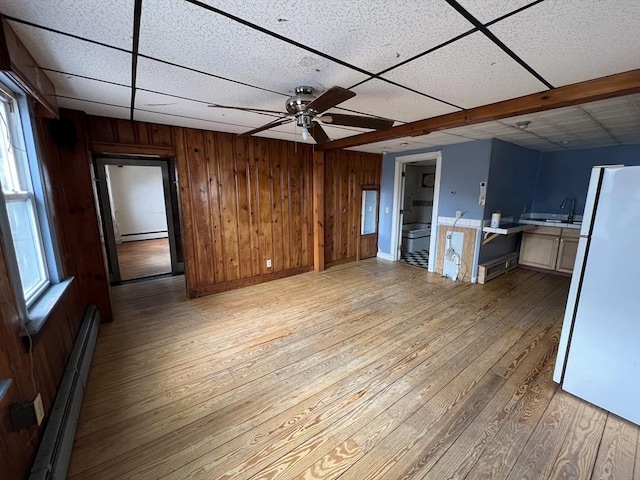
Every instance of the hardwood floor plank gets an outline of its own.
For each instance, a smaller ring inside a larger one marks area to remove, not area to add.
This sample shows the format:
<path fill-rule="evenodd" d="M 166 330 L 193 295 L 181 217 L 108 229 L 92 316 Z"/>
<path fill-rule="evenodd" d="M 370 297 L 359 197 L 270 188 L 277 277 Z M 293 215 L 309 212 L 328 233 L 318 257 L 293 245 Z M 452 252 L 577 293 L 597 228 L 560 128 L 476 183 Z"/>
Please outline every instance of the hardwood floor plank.
<path fill-rule="evenodd" d="M 566 465 L 575 465 L 578 472 L 630 472 L 629 451 L 636 457 L 638 427 L 624 428 L 603 416 L 598 428 L 582 427 L 577 418 L 590 419 L 588 404 L 556 389 L 550 378 L 569 280 L 518 268 L 484 285 L 462 284 L 402 264 L 372 259 L 187 301 L 182 277 L 169 277 L 113 289 L 115 321 L 101 329 L 76 436 L 69 472 L 70 479 L 249 479 L 336 478 L 356 480 L 386 478 L 476 478 L 485 472 L 495 472 L 498 478 L 534 478 L 538 471 L 550 477 L 568 472 Z"/>
<path fill-rule="evenodd" d="M 236 381 L 247 377 L 247 372 L 255 378 L 260 371 L 254 367 L 258 362 L 263 370 L 268 366 L 268 359 L 265 363 L 265 355 L 275 356 L 275 360 L 278 364 L 273 367 L 273 371 L 294 361 L 308 356 L 313 346 L 313 339 L 317 338 L 319 342 L 327 342 L 328 339 L 341 336 L 345 326 L 350 328 L 350 323 L 343 317 L 341 327 L 336 328 L 330 323 L 315 333 L 308 328 L 300 332 L 300 337 L 296 338 L 298 333 L 279 337 L 276 341 L 268 343 L 262 343 L 246 352 L 246 357 L 251 357 L 247 360 L 244 356 L 236 351 L 219 359 L 211 356 L 212 361 L 210 367 L 230 368 Z M 103 396 L 94 406 L 101 409 L 103 415 L 115 409 L 112 397 L 116 397 L 122 406 L 123 391 L 119 390 L 112 395 Z M 143 382 L 133 382 L 136 394 L 131 397 L 131 402 L 137 402 L 141 400 L 140 396 L 146 398 L 141 390 L 146 382 L 146 378 Z M 98 415 L 93 409 L 84 418 L 89 419 Z M 411 308 L 411 304 L 403 302 L 403 306 Z M 441 302 L 445 307 L 451 299 Z M 356 317 L 355 322 L 364 323 Z M 90 425 L 92 430 L 96 425 Z M 288 343 L 284 343 L 285 337 Z"/>
<path fill-rule="evenodd" d="M 509 480 L 535 480 L 549 478 L 555 460 L 558 456 L 573 422 L 578 405 L 578 399 L 563 391 L 558 391 L 554 396 L 542 417 L 514 465 L 508 477 Z"/>
<path fill-rule="evenodd" d="M 171 258 L 168 238 L 157 238 L 159 239 L 142 240 L 117 244 L 116 247 L 121 279 L 128 280 L 141 278 L 168 273 L 171 273 Z"/>
<path fill-rule="evenodd" d="M 607 412 L 598 407 L 584 402 L 579 402 L 574 421 L 549 475 L 548 479 L 563 478 L 591 478 L 600 442 L 602 438 L 607 416 Z"/>
<path fill-rule="evenodd" d="M 406 351 L 399 350 L 399 361 L 390 372 L 394 379 L 401 375 L 403 371 L 411 368 L 422 361 L 424 364 L 424 355 L 431 356 L 437 349 L 437 342 L 430 341 L 425 348 L 420 349 L 414 354 L 406 355 Z M 386 387 L 391 379 L 385 379 L 383 375 L 374 379 L 370 382 L 360 387 L 367 392 L 366 398 L 357 404 L 354 404 L 354 408 L 368 408 L 364 406 L 374 398 L 376 407 L 382 405 L 379 396 L 376 392 L 376 386 L 382 387 Z M 187 467 L 189 471 L 182 469 L 173 473 L 170 478 L 182 478 L 187 477 L 193 468 L 202 468 L 203 465 L 214 465 L 213 458 L 218 459 L 220 455 L 216 452 L 211 452 L 210 456 L 203 457 Z M 453 315 L 445 319 L 448 326 L 446 332 L 449 337 L 443 336 L 436 340 L 447 339 L 445 343 L 453 341 L 451 334 L 455 331 L 450 324 L 454 317 Z M 281 460 L 284 464 L 293 465 L 289 457 L 301 457 L 298 452 L 294 450 Z M 406 388 L 413 388 L 415 383 L 409 380 L 411 373 L 406 376 L 404 386 L 405 390 L 402 394 L 406 393 Z M 442 362 L 438 364 L 438 368 L 442 368 L 447 357 L 441 350 L 438 360 Z M 300 452 L 307 452 L 311 451 L 310 446 L 304 444 L 297 447 Z M 313 439 L 308 442 L 315 448 L 318 448 L 324 444 Z M 389 398 L 392 398 L 392 402 L 400 396 L 400 388 Z M 421 342 L 415 342 L 408 343 L 414 348 L 421 347 Z M 469 323 L 465 327 L 460 329 L 457 333 L 458 336 L 470 327 Z M 459 350 L 455 348 L 451 350 L 451 355 L 459 354 Z M 319 422 L 314 420 L 313 427 L 324 426 Z M 249 459 L 246 463 L 254 465 L 256 461 Z M 273 472 L 263 473 L 267 479 Z M 434 332 L 439 330 L 432 325 L 429 325 Z M 473 335 L 468 335 L 469 341 L 471 341 L 475 338 Z M 295 445 L 291 442 L 289 442 L 289 449 Z M 280 465 L 273 470 L 281 470 Z M 522 288 L 526 288 L 530 285 L 523 285 Z M 437 367 L 433 369 L 434 373 L 437 371 Z M 216 465 L 216 469 L 223 467 Z M 474 315 L 470 315 L 469 318 L 474 318 Z M 493 303 L 491 299 L 487 304 Z M 352 423 L 348 419 L 347 423 Z M 220 472 L 216 471 L 219 476 Z"/>
<path fill-rule="evenodd" d="M 591 480 L 631 479 L 633 475 L 634 463 L 637 445 L 637 436 L 632 435 L 636 430 L 635 426 L 629 422 L 613 414 L 609 413 L 605 424 L 604 433 L 601 440 Z"/>
<path fill-rule="evenodd" d="M 640 480 L 640 431 L 638 431 L 637 442 L 634 465 L 633 476 L 633 480 Z"/>
<path fill-rule="evenodd" d="M 368 342 L 371 336 L 376 333 L 376 329 L 369 329 L 362 335 L 367 335 L 360 340 L 363 342 Z M 312 354 L 310 357 L 308 351 L 303 361 L 310 363 L 310 367 L 308 368 L 313 368 L 312 360 L 317 363 Z M 301 363 L 297 363 L 291 367 L 287 368 L 291 373 L 295 373 L 302 367 Z M 243 396 L 236 391 L 230 391 L 228 397 L 232 399 L 238 396 Z M 124 431 L 117 427 L 113 433 L 120 436 L 120 440 L 122 440 L 122 436 Z M 256 389 L 251 385 L 246 385 L 246 388 L 243 390 L 251 391 Z M 125 449 L 124 444 L 120 441 L 116 442 L 119 448 Z M 393 314 L 398 312 L 390 311 L 390 318 L 397 318 Z M 278 372 L 275 374 L 286 378 L 286 375 L 283 375 L 283 372 Z M 193 413 L 187 417 L 191 420 L 198 417 L 194 417 Z M 206 403 L 211 405 L 216 399 L 212 399 Z M 405 301 L 397 306 L 402 307 L 407 304 Z M 98 441 L 103 437 L 96 434 L 96 438 Z M 199 409 L 206 412 L 207 407 Z M 389 337 L 397 337 L 397 334 L 393 334 Z M 396 339 L 396 343 L 402 340 L 402 338 L 398 338 L 400 339 Z M 323 366 L 327 368 L 326 363 L 327 365 L 326 359 Z M 187 416 L 181 414 L 178 415 L 186 418 Z M 166 428 L 166 425 L 162 425 L 161 428 Z M 98 459 L 93 458 L 92 461 L 97 461 Z M 217 399 L 218 406 L 220 403 L 219 399 Z M 322 356 L 319 360 L 325 360 Z M 341 343 L 346 343 L 343 339 Z M 381 337 L 382 342 L 385 338 Z M 283 394 L 288 394 L 287 392 L 283 392 Z M 157 431 L 153 433 L 153 434 L 157 434 Z M 141 438 L 137 437 L 136 439 L 138 440 Z M 239 388 L 245 387 L 244 385 Z M 368 358 L 371 358 L 370 354 Z M 299 372 L 297 376 L 300 376 Z M 166 423 L 167 418 L 165 418 Z M 206 444 L 209 446 L 211 444 Z M 406 325 L 404 328 L 406 329 Z M 202 405 L 199 407 L 203 407 Z M 156 412 L 152 412 L 155 414 Z"/>
<path fill-rule="evenodd" d="M 487 390 L 494 391 L 504 382 L 503 378 L 492 373 L 487 374 L 495 364 L 495 359 L 506 353 L 524 332 L 517 326 L 510 327 L 507 314 L 504 319 L 482 335 L 476 337 L 475 352 L 468 351 L 466 355 L 458 357 L 463 361 L 460 373 L 447 372 L 447 378 L 455 377 L 442 390 L 411 416 L 406 423 L 412 427 L 392 432 L 378 445 L 361 459 L 349 473 L 354 478 L 400 478 L 404 475 L 412 476 L 415 472 L 406 472 L 417 465 L 417 470 L 429 468 L 430 462 L 435 460 L 429 452 L 434 436 L 448 422 L 463 418 L 472 418 L 492 396 L 487 394 Z M 525 303 L 521 305 L 522 311 L 506 306 L 508 313 L 513 313 L 513 317 L 522 319 L 531 307 Z M 548 287 L 537 291 L 529 291 L 535 297 L 534 303 L 541 302 L 550 292 Z M 354 438 L 359 445 L 362 441 L 359 435 Z M 493 345 L 489 339 L 494 339 Z"/>
<path fill-rule="evenodd" d="M 540 320 L 532 327 L 492 369 L 492 372 L 503 378 L 505 382 L 488 402 L 486 406 L 467 428 L 460 435 L 441 457 L 434 462 L 430 470 L 427 465 L 422 467 L 424 478 L 465 478 L 469 471 L 486 449 L 492 447 L 492 440 L 508 420 L 517 403 L 521 401 L 533 382 L 548 363 L 554 361 L 560 330 L 557 320 L 557 311 L 553 307 L 558 301 L 562 302 L 563 291 L 556 291 L 546 304 L 547 312 L 540 316 Z M 446 429 L 445 434 L 452 438 L 455 432 Z M 539 309 L 534 314 L 541 314 Z"/>

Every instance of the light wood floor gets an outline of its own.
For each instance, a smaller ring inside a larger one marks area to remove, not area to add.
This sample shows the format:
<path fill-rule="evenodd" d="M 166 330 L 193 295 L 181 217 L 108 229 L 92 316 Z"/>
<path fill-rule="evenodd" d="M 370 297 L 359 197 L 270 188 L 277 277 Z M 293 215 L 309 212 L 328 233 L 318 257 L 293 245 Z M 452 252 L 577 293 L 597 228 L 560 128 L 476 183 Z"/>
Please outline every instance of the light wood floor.
<path fill-rule="evenodd" d="M 185 300 L 181 276 L 114 288 L 115 323 L 102 326 L 83 406 L 69 471 L 71 479 L 291 479 L 295 478 L 390 479 L 625 479 L 640 478 L 638 427 L 559 390 L 551 379 L 569 279 L 519 269 L 481 286 L 455 283 L 404 264 L 372 259 L 190 301 Z"/>
<path fill-rule="evenodd" d="M 160 274 L 171 273 L 171 260 L 169 242 L 168 238 L 155 239 L 121 243 L 116 245 L 121 278 L 123 280 L 128 280 L 142 278 Z"/>

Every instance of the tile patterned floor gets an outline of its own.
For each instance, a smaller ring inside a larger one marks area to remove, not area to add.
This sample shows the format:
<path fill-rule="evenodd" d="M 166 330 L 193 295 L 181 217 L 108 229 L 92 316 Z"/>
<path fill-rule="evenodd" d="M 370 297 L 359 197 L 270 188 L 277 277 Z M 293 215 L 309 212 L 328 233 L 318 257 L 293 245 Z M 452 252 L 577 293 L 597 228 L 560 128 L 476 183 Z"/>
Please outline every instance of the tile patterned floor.
<path fill-rule="evenodd" d="M 400 261 L 419 267 L 427 269 L 428 267 L 428 258 L 429 250 L 422 250 L 415 252 L 402 252 Z"/>

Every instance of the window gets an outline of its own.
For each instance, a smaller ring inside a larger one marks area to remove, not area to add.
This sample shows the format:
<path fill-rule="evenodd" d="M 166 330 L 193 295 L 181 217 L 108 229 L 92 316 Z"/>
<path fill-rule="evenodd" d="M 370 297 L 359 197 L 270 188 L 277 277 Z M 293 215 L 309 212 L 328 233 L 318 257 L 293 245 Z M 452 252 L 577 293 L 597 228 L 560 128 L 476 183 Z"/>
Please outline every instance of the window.
<path fill-rule="evenodd" d="M 38 332 L 45 323 L 50 314 L 71 283 L 72 279 L 60 280 L 61 269 L 49 220 L 32 120 L 31 100 L 7 77 L 0 73 L 0 180 L 2 191 L 0 198 L 0 227 L 9 276 L 13 284 L 19 313 L 23 324 L 23 335 L 30 335 Z"/>
<path fill-rule="evenodd" d="M 36 203 L 20 117 L 17 100 L 6 88 L 0 88 L 0 178 L 21 284 L 23 297 L 28 308 L 49 285 L 49 276 L 44 248 L 37 214 Z"/>

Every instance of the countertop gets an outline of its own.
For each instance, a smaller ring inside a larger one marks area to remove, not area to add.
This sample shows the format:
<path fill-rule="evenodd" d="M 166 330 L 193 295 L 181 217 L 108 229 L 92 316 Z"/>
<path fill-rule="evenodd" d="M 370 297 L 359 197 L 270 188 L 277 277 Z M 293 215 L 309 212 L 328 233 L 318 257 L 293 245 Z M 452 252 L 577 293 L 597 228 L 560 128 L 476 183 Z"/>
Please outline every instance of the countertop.
<path fill-rule="evenodd" d="M 576 229 L 580 229 L 582 225 L 581 223 L 567 223 L 560 220 L 528 220 L 520 219 L 518 223 L 525 225 L 534 225 L 554 227 L 558 227 Z"/>

